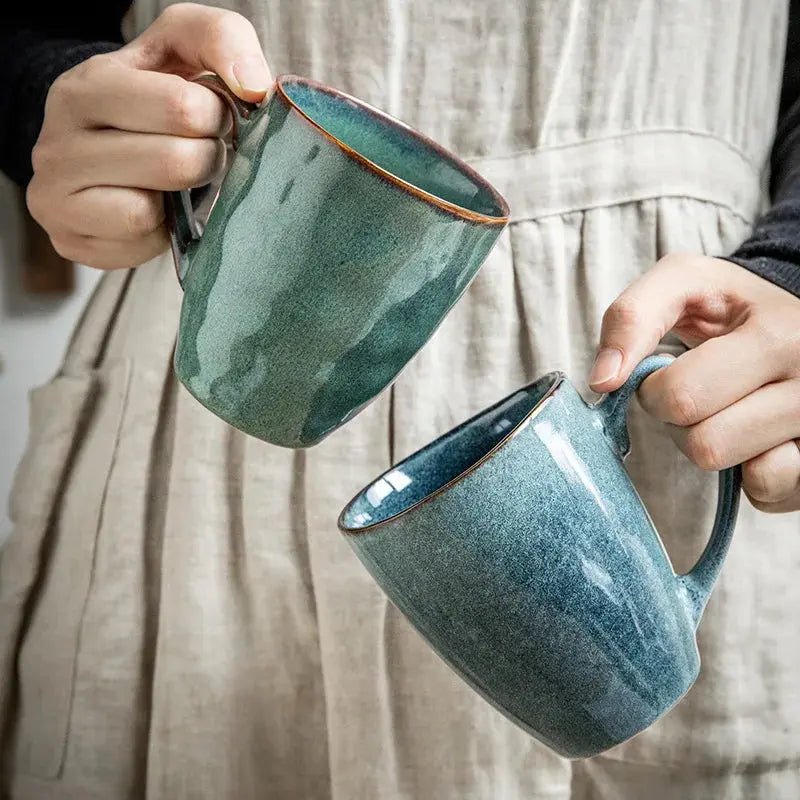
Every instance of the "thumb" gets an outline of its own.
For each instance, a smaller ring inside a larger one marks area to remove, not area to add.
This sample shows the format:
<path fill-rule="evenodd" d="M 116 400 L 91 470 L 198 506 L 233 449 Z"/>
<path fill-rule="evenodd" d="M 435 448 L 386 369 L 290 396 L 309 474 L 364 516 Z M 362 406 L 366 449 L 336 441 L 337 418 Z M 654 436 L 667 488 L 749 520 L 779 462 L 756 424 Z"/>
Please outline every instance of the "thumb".
<path fill-rule="evenodd" d="M 257 102 L 261 100 L 272 83 L 272 77 L 255 30 L 246 18 L 235 12 L 188 3 L 181 3 L 168 7 L 151 26 L 123 50 L 136 68 L 172 72 L 189 78 L 203 71 L 216 72 L 237 96 L 246 101 Z"/>
<path fill-rule="evenodd" d="M 697 270 L 692 269 L 687 257 L 677 256 L 666 256 L 652 269 L 628 287 L 609 307 L 603 316 L 599 347 L 589 379 L 589 386 L 596 392 L 609 392 L 621 386 L 639 362 L 653 351 L 664 336 L 679 320 L 687 304 L 698 288 L 696 284 Z"/>

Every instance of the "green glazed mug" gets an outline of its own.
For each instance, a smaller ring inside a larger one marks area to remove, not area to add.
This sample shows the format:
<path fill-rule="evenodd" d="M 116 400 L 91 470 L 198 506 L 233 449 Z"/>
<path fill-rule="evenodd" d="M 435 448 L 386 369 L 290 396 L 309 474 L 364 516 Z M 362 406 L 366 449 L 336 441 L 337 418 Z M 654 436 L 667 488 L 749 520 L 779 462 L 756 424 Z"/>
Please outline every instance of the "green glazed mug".
<path fill-rule="evenodd" d="M 196 80 L 222 97 L 232 111 L 234 158 L 204 227 L 196 218 L 189 192 L 169 193 L 166 202 L 177 271 L 184 293 L 173 366 L 180 381 L 208 409 L 238 429 L 273 444 L 293 448 L 312 446 L 350 419 L 384 389 L 431 336 L 474 277 L 508 221 L 508 206 L 498 192 L 463 162 L 400 121 L 344 93 L 296 76 L 281 76 L 261 106 L 249 105 L 232 94 L 217 76 L 207 75 Z"/>

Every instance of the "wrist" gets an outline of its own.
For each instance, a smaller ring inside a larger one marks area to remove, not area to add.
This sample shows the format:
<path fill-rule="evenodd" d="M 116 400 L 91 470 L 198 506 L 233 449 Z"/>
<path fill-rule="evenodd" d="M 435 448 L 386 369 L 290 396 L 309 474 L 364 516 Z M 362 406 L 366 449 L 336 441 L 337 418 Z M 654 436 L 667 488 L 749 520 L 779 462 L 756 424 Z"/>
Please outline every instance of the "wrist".
<path fill-rule="evenodd" d="M 717 257 L 741 267 L 799 298 L 800 298 L 800 264 L 790 261 L 763 255 L 742 256 L 738 250 L 736 254 Z"/>

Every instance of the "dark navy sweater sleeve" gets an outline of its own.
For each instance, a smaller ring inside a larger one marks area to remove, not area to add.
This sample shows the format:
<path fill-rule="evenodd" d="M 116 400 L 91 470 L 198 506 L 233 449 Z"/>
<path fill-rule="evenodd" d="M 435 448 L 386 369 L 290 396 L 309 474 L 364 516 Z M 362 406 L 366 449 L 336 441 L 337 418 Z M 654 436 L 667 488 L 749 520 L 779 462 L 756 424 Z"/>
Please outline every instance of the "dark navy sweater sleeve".
<path fill-rule="evenodd" d="M 32 176 L 31 153 L 42 124 L 46 95 L 51 85 L 60 74 L 95 54 L 113 51 L 122 45 L 121 22 L 131 0 L 72 0 L 66 3 L 61 0 L 0 0 L 0 169 L 21 186 L 25 186 Z"/>
<path fill-rule="evenodd" d="M 779 119 L 771 159 L 771 184 L 772 208 L 757 222 L 751 236 L 727 258 L 800 297 L 800 0 L 792 0 L 791 6 Z"/>

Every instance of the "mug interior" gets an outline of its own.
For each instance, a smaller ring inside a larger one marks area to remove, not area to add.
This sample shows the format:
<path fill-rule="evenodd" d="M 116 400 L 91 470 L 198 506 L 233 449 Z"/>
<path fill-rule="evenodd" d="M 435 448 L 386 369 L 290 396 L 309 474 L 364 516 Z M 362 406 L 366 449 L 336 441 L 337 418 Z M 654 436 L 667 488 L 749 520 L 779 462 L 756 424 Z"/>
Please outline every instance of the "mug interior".
<path fill-rule="evenodd" d="M 550 373 L 473 417 L 410 456 L 362 490 L 343 511 L 339 523 L 344 532 L 362 531 L 395 517 L 426 501 L 474 469 L 493 452 L 509 440 L 522 423 L 531 416 L 541 402 L 556 388 L 562 377 L 560 373 Z"/>
<path fill-rule="evenodd" d="M 292 76 L 280 80 L 280 87 L 292 103 L 317 125 L 346 146 L 394 177 L 434 197 L 475 213 L 501 219 L 507 217 L 508 209 L 502 197 L 474 171 L 438 145 L 399 121 L 368 105 L 335 90 Z"/>

